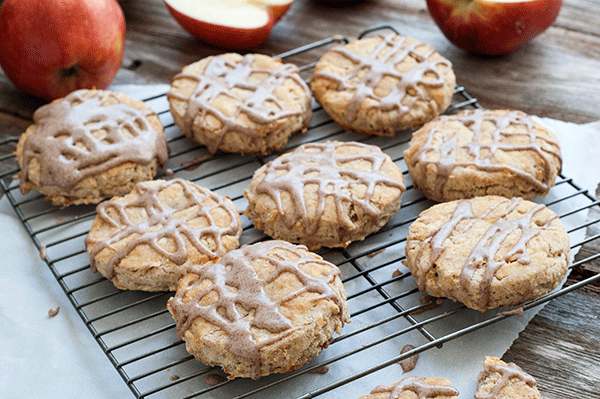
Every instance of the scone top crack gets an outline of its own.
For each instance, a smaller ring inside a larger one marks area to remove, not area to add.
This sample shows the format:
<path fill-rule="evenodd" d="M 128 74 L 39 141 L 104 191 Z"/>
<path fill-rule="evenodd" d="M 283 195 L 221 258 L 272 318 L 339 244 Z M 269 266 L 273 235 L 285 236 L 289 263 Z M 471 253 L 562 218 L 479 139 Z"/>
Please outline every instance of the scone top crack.
<path fill-rule="evenodd" d="M 244 194 L 250 202 L 245 213 L 254 220 L 255 227 L 263 230 L 271 237 L 305 245 L 314 250 L 322 246 L 345 247 L 351 242 L 364 239 L 367 235 L 377 231 L 395 215 L 399 208 L 401 196 L 405 189 L 401 171 L 379 147 L 355 142 L 337 142 L 329 141 L 325 143 L 313 143 L 305 144 L 269 162 L 255 172 L 250 188 Z"/>
<path fill-rule="evenodd" d="M 409 147 L 404 153 L 408 169 L 416 188 L 420 189 L 428 198 L 438 201 L 446 201 L 486 195 L 501 195 L 507 197 L 519 197 L 530 199 L 540 195 L 546 195 L 554 184 L 562 164 L 559 144 L 554 134 L 523 112 L 511 110 L 484 110 L 478 109 L 462 111 L 455 115 L 443 115 L 435 119 L 413 134 Z"/>
<path fill-rule="evenodd" d="M 517 198 L 509 199 L 497 196 L 487 196 L 438 204 L 423 212 L 411 226 L 407 238 L 406 252 L 408 265 L 421 290 L 437 297 L 446 297 L 462 302 L 468 307 L 482 311 L 492 308 L 517 305 L 540 296 L 555 288 L 565 276 L 568 266 L 570 251 L 568 235 L 556 214 L 543 205 Z"/>
<path fill-rule="evenodd" d="M 151 179 L 158 168 L 164 166 L 168 156 L 168 147 L 162 126 L 155 112 L 141 101 L 134 100 L 120 93 L 98 90 L 78 90 L 35 111 L 33 117 L 34 124 L 29 127 L 20 140 L 16 152 L 21 168 L 19 176 L 21 192 L 26 193 L 34 187 L 48 196 L 54 204 L 63 205 L 97 202 L 107 196 L 122 195 L 129 191 L 137 181 Z M 117 168 L 130 164 L 150 166 L 143 170 L 132 168 L 121 171 Z M 123 177 L 140 173 L 140 178 L 133 177 L 128 181 L 120 181 Z M 80 185 L 87 179 L 91 181 L 87 188 Z M 105 179 L 107 184 L 102 184 Z"/>
<path fill-rule="evenodd" d="M 176 295 L 168 301 L 168 309 L 174 316 L 178 336 L 186 341 L 186 347 L 198 360 L 211 365 L 221 365 L 231 378 L 240 377 L 250 377 L 254 379 L 273 373 L 295 370 L 327 346 L 334 331 L 339 333 L 344 323 L 349 322 L 349 316 L 345 293 L 339 276 L 340 272 L 336 266 L 307 251 L 306 247 L 298 246 L 282 241 L 269 241 L 240 247 L 207 266 L 191 266 L 188 275 L 181 280 Z"/>
<path fill-rule="evenodd" d="M 368 134 L 391 136 L 398 130 L 418 127 L 443 112 L 450 104 L 455 88 L 455 78 L 450 61 L 440 56 L 433 47 L 414 39 L 394 34 L 384 36 L 380 35 L 353 41 L 344 46 L 337 47 L 329 51 L 318 61 L 310 85 L 316 99 L 337 124 L 347 129 Z"/>
<path fill-rule="evenodd" d="M 243 56 L 235 53 L 228 53 L 217 56 L 210 56 L 186 67 L 174 79 L 168 96 L 174 120 L 186 136 L 206 146 L 211 154 L 221 151 L 249 154 L 264 154 L 283 147 L 292 133 L 306 129 L 312 115 L 310 90 L 300 76 L 297 66 L 260 54 L 247 54 Z"/>

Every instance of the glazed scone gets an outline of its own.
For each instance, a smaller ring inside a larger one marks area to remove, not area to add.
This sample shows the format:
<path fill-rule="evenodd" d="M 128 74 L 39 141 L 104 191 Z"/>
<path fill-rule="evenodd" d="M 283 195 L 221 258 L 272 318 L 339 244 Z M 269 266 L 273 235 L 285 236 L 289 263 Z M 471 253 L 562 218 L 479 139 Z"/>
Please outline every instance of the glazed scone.
<path fill-rule="evenodd" d="M 316 99 L 335 122 L 345 129 L 372 135 L 393 136 L 398 129 L 416 128 L 440 114 L 450 105 L 455 87 L 455 76 L 450 62 L 437 53 L 433 47 L 411 38 L 393 34 L 385 36 L 380 35 L 352 41 L 346 45 L 337 47 L 324 54 L 316 65 L 310 86 Z"/>
<path fill-rule="evenodd" d="M 426 197 L 436 201 L 447 201 L 487 195 L 499 195 L 507 197 L 521 197 L 525 199 L 532 199 L 538 196 L 545 196 L 553 185 L 562 165 L 559 144 L 554 134 L 523 112 L 507 110 L 477 110 L 464 110 L 456 115 L 443 115 L 428 123 L 413 134 L 409 147 L 404 153 L 405 161 L 416 188 L 424 192 Z"/>
<path fill-rule="evenodd" d="M 171 111 L 175 122 L 186 136 L 207 147 L 210 153 L 220 151 L 248 154 L 266 154 L 274 150 L 284 147 L 291 135 L 299 131 L 305 131 L 312 115 L 310 90 L 300 76 L 297 67 L 261 54 L 248 54 L 243 56 L 235 53 L 229 53 L 208 57 L 184 67 L 182 72 L 174 77 L 168 96 Z"/>
<path fill-rule="evenodd" d="M 168 308 L 174 317 L 178 336 L 185 341 L 187 350 L 204 364 L 221 366 L 231 379 L 238 377 L 249 377 L 253 379 L 274 373 L 281 373 L 297 369 L 327 347 L 334 333 L 339 333 L 343 325 L 350 321 L 345 293 L 337 267 L 301 246 L 282 241 L 267 241 L 251 245 L 247 245 L 226 254 L 219 260 L 208 266 L 193 266 L 180 282 L 176 295 L 168 301 Z"/>
<path fill-rule="evenodd" d="M 29 126 L 19 140 L 15 154 L 21 168 L 19 176 L 21 193 L 25 194 L 35 188 L 55 205 L 65 206 L 77 204 L 97 203 L 107 197 L 123 195 L 132 190 L 137 182 L 151 180 L 159 168 L 163 167 L 168 155 L 168 148 L 163 128 L 156 113 L 141 101 L 132 99 L 121 93 L 97 90 L 78 90 L 39 108 L 33 115 L 33 124 Z"/>
<path fill-rule="evenodd" d="M 569 236 L 556 214 L 543 205 L 518 198 L 509 199 L 498 196 L 486 196 L 437 204 L 422 212 L 410 226 L 405 248 L 408 266 L 421 291 L 436 297 L 447 297 L 463 303 L 468 307 L 482 311 L 487 309 L 518 305 L 541 296 L 556 287 L 566 275 L 570 255 Z"/>
<path fill-rule="evenodd" d="M 457 399 L 459 394 L 458 390 L 451 386 L 449 380 L 444 378 L 433 378 L 407 377 L 395 384 L 384 386 L 379 386 L 372 390 L 369 395 L 362 396 L 358 399 L 451 399 Z"/>
<path fill-rule="evenodd" d="M 543 399 L 537 388 L 537 383 L 533 377 L 522 370 L 520 367 L 513 363 L 507 363 L 495 357 L 486 357 L 484 364 L 484 370 L 478 375 L 478 387 L 475 396 L 476 399 Z"/>
<path fill-rule="evenodd" d="M 327 142 L 321 143 L 305 144 L 264 165 L 254 173 L 250 189 L 243 192 L 249 203 L 245 214 L 253 220 L 256 228 L 262 230 L 271 237 L 305 245 L 312 250 L 322 247 L 345 247 L 352 241 L 362 240 L 368 235 L 380 229 L 397 213 L 404 188 L 402 172 L 379 147 L 355 142 Z"/>
<path fill-rule="evenodd" d="M 138 183 L 132 192 L 122 197 L 116 197 L 97 206 L 97 215 L 85 241 L 93 271 L 98 271 L 120 289 L 152 291 L 176 291 L 179 280 L 185 275 L 189 265 L 204 265 L 233 249 L 238 248 L 242 227 L 239 213 L 231 200 L 186 180 L 175 179 L 167 181 L 160 180 Z"/>

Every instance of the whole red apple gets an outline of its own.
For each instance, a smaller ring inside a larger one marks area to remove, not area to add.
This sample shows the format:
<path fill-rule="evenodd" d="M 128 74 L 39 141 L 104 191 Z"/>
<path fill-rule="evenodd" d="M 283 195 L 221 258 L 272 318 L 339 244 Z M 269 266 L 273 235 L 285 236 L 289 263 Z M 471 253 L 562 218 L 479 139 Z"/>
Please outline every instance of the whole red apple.
<path fill-rule="evenodd" d="M 502 55 L 513 51 L 544 31 L 555 21 L 562 4 L 562 0 L 427 0 L 428 9 L 432 17 L 443 33 L 450 41 L 460 48 L 473 53 L 487 55 Z"/>
<path fill-rule="evenodd" d="M 122 10 L 116 0 L 5 0 L 0 9 L 0 37 L 2 41 L 0 48 L 0 64 L 10 80 L 21 90 L 49 101 L 64 96 L 74 90 L 84 88 L 93 88 L 104 89 L 111 83 L 121 65 L 124 50 L 125 20 Z"/>
<path fill-rule="evenodd" d="M 215 46 L 236 51 L 247 50 L 254 48 L 265 42 L 269 36 L 274 24 L 280 20 L 290 7 L 294 0 L 198 0 L 194 2 L 187 0 L 164 0 L 167 7 L 174 18 L 181 26 L 198 39 Z"/>

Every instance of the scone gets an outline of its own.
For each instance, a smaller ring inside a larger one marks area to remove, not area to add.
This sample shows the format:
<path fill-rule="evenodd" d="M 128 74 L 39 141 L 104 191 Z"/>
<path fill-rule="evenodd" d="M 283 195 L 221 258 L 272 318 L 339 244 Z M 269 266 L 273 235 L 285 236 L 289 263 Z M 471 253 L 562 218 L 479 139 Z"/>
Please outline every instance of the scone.
<path fill-rule="evenodd" d="M 522 370 L 520 367 L 513 363 L 506 363 L 495 357 L 486 357 L 484 364 L 484 370 L 478 375 L 478 387 L 475 396 L 476 399 L 543 399 L 537 388 L 537 383 L 533 377 Z"/>
<path fill-rule="evenodd" d="M 242 228 L 239 213 L 231 200 L 186 180 L 173 179 L 168 181 L 160 180 L 138 183 L 132 192 L 123 197 L 117 197 L 97 205 L 97 215 L 85 241 L 93 271 L 98 271 L 120 289 L 152 291 L 176 291 L 179 279 L 185 275 L 189 265 L 203 265 L 238 247 Z"/>
<path fill-rule="evenodd" d="M 395 384 L 384 386 L 379 386 L 372 390 L 369 395 L 362 396 L 358 399 L 452 399 L 457 399 L 459 394 L 458 390 L 451 386 L 449 380 L 444 378 L 423 378 L 410 376 L 403 379 L 399 382 Z"/>
<path fill-rule="evenodd" d="M 431 46 L 411 38 L 393 34 L 385 36 L 380 35 L 352 41 L 346 45 L 337 47 L 325 53 L 316 65 L 310 85 L 316 99 L 335 122 L 345 129 L 373 135 L 393 136 L 398 129 L 416 128 L 440 114 L 450 105 L 455 87 L 455 76 L 450 62 L 437 53 Z"/>
<path fill-rule="evenodd" d="M 310 90 L 300 76 L 297 67 L 261 54 L 248 54 L 243 56 L 235 53 L 229 53 L 208 57 L 183 68 L 182 72 L 174 77 L 168 97 L 171 111 L 175 122 L 186 136 L 207 147 L 210 153 L 220 151 L 248 154 L 264 154 L 284 147 L 291 135 L 299 131 L 305 131 L 312 115 Z"/>
<path fill-rule="evenodd" d="M 305 245 L 312 250 L 322 247 L 345 247 L 352 241 L 362 240 L 368 235 L 378 230 L 394 216 L 400 207 L 401 196 L 404 190 L 402 172 L 379 147 L 355 142 L 327 142 L 321 143 L 305 144 L 290 152 L 284 154 L 259 168 L 254 174 L 250 189 L 244 193 L 249 203 L 245 214 L 253 220 L 256 228 L 262 230 L 271 237 Z"/>
<path fill-rule="evenodd" d="M 507 197 L 520 197 L 527 199 L 546 195 L 554 183 L 562 165 L 559 144 L 553 133 L 520 111 L 500 110 L 464 110 L 456 115 L 443 115 L 428 123 L 413 134 L 409 147 L 403 154 L 415 187 L 423 191 L 426 197 L 436 201 L 447 201 L 487 195 L 499 195 Z"/>
<path fill-rule="evenodd" d="M 556 214 L 543 205 L 518 198 L 509 199 L 498 196 L 486 196 L 437 204 L 421 213 L 415 222 L 410 225 L 405 248 L 408 266 L 421 291 L 436 297 L 447 297 L 463 303 L 468 307 L 482 311 L 487 309 L 518 305 L 541 296 L 556 287 L 566 275 L 570 255 L 569 236 Z"/>
<path fill-rule="evenodd" d="M 248 377 L 255 379 L 267 375 L 295 370 L 327 347 L 334 332 L 339 333 L 344 323 L 350 321 L 345 293 L 337 267 L 301 246 L 282 241 L 267 241 L 241 247 L 226 254 L 219 260 L 208 266 L 192 266 L 188 274 L 180 282 L 176 295 L 168 301 L 168 308 L 174 317 L 178 336 L 185 341 L 187 350 L 204 364 L 221 366 L 231 379 L 238 377 Z"/>
<path fill-rule="evenodd" d="M 104 198 L 129 193 L 138 181 L 151 180 L 159 168 L 163 167 L 168 155 L 168 148 L 163 128 L 155 112 L 141 101 L 132 99 L 121 93 L 97 90 L 79 90 L 38 109 L 33 116 L 33 124 L 29 126 L 19 140 L 15 154 L 21 168 L 19 176 L 21 193 L 36 189 L 55 205 L 66 206 L 76 204 L 98 203 Z"/>

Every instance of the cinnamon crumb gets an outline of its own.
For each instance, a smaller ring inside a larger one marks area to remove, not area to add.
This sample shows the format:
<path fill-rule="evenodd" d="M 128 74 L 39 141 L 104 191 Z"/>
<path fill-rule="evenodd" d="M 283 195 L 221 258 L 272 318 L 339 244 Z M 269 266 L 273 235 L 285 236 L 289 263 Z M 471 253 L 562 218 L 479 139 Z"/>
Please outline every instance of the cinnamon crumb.
<path fill-rule="evenodd" d="M 180 378 L 179 376 L 175 374 L 176 375 L 172 375 L 170 378 L 171 381 L 175 381 L 179 379 Z"/>
<path fill-rule="evenodd" d="M 226 379 L 222 376 L 217 374 L 210 374 L 205 377 L 205 383 L 210 386 L 213 386 L 224 382 L 225 380 Z"/>
<path fill-rule="evenodd" d="M 57 307 L 49 309 L 48 313 L 49 317 L 53 317 L 57 315 L 59 313 L 60 307 Z"/>
<path fill-rule="evenodd" d="M 173 170 L 169 168 L 165 170 L 165 177 L 170 178 L 171 178 L 175 175 L 174 174 Z"/>
<path fill-rule="evenodd" d="M 367 253 L 367 257 L 371 258 L 374 257 L 379 254 L 385 251 L 386 248 L 382 248 L 382 249 L 372 252 L 368 254 Z"/>
<path fill-rule="evenodd" d="M 522 307 L 516 307 L 518 308 L 511 309 L 506 311 L 500 312 L 496 315 L 508 315 L 506 316 L 513 315 L 518 315 L 516 316 L 521 317 L 524 315 L 524 311 Z"/>
<path fill-rule="evenodd" d="M 329 367 L 327 366 L 323 366 L 321 367 L 320 367 L 310 371 L 310 373 L 321 374 L 325 374 L 329 371 Z"/>
<path fill-rule="evenodd" d="M 42 244 L 39 245 L 39 251 L 40 257 L 44 262 L 46 259 L 46 255 L 47 255 L 46 251 L 46 247 Z"/>
<path fill-rule="evenodd" d="M 195 158 L 189 161 L 182 162 L 180 165 L 182 168 L 186 168 L 186 170 L 193 170 L 200 166 L 201 163 L 206 160 L 211 158 L 213 156 L 212 155 L 208 153 L 203 155 L 202 155 Z"/>
<path fill-rule="evenodd" d="M 417 354 L 416 354 L 412 356 L 397 363 L 401 365 L 403 372 L 404 373 L 408 372 L 414 369 L 418 360 L 419 355 Z M 402 354 L 414 349 L 416 347 L 410 344 L 406 344 L 402 349 L 400 353 Z"/>
<path fill-rule="evenodd" d="M 402 275 L 402 274 L 399 269 L 396 269 L 392 274 L 392 278 L 394 278 Z"/>

